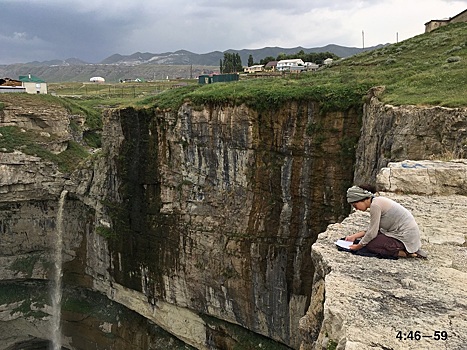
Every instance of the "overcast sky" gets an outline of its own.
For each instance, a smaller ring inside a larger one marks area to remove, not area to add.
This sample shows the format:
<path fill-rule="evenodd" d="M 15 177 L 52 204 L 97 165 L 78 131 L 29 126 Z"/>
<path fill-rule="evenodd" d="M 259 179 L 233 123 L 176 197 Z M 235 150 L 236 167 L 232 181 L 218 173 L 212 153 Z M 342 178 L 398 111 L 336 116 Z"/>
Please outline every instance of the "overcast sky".
<path fill-rule="evenodd" d="M 351 47 L 367 47 L 404 40 L 424 32 L 424 24 L 430 20 L 453 17 L 467 8 L 467 1 L 434 0 L 240 0 L 8 0 L 0 0 L 0 64 L 18 63 L 56 59 L 78 58 L 91 63 L 97 63 L 115 53 L 126 55 L 138 52 L 160 53 L 184 49 L 199 54 L 230 49 L 257 49 L 269 46 L 277 46 L 287 48 L 300 46 L 310 48 L 334 44 Z"/>

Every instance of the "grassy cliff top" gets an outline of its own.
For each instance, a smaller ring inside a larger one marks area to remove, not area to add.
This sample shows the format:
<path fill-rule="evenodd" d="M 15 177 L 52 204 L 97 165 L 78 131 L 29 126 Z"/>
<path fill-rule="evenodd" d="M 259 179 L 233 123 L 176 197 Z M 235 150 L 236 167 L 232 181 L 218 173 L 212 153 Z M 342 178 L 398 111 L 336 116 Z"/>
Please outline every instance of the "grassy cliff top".
<path fill-rule="evenodd" d="M 349 107 L 357 103 L 361 103 L 361 98 L 371 86 L 385 86 L 386 90 L 382 97 L 383 102 L 396 105 L 410 104 L 415 105 L 437 105 L 449 107 L 467 106 L 467 23 L 458 23 L 442 27 L 430 33 L 422 34 L 396 44 L 388 45 L 380 49 L 353 56 L 336 62 L 331 65 L 316 72 L 308 72 L 297 75 L 293 74 L 280 78 L 250 79 L 227 83 L 218 83 L 202 86 L 191 86 L 166 92 L 143 101 L 141 105 L 154 104 L 162 108 L 175 108 L 186 99 L 196 104 L 205 103 L 246 103 L 256 109 L 274 108 L 283 102 L 292 100 L 313 99 L 321 102 L 335 100 L 328 107 L 337 109 Z"/>

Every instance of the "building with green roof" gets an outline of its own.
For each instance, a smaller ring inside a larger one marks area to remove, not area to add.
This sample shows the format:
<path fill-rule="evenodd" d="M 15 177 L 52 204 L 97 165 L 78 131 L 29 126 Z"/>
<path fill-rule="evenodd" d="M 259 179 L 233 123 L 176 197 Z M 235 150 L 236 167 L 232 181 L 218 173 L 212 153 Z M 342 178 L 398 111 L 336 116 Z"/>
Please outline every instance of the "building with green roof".
<path fill-rule="evenodd" d="M 19 81 L 21 81 L 27 93 L 34 94 L 47 94 L 47 83 L 43 80 L 37 77 L 30 74 L 29 75 L 23 76 L 19 76 Z"/>

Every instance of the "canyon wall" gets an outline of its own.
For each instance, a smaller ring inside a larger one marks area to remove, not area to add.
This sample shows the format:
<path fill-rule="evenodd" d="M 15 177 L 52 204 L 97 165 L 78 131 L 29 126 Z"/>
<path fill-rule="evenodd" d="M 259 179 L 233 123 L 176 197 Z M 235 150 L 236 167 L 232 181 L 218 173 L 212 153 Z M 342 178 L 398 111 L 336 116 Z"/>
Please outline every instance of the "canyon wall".
<path fill-rule="evenodd" d="M 96 287 L 118 301 L 128 293 L 138 293 L 144 302 L 129 306 L 160 324 L 178 337 L 198 348 L 229 348 L 238 341 L 226 328 L 228 324 L 238 325 L 290 347 L 297 347 L 300 341 L 295 330 L 309 303 L 313 270 L 309 249 L 319 233 L 330 222 L 338 222 L 348 213 L 343 201 L 343 188 L 352 182 L 353 143 L 359 137 L 359 118 L 355 111 L 320 114 L 316 102 L 289 103 L 276 112 L 259 113 L 242 106 L 224 106 L 201 108 L 186 104 L 176 113 L 129 109 L 110 111 L 105 115 L 103 162 L 94 173 L 108 174 L 99 181 L 93 179 L 78 196 L 85 201 L 95 196 L 103 203 L 100 220 L 111 225 L 101 227 L 111 236 L 108 242 L 109 253 L 102 256 L 101 271 L 92 268 L 96 274 L 108 275 L 112 288 L 104 281 Z"/>
<path fill-rule="evenodd" d="M 321 113 L 319 104 L 311 101 L 290 102 L 277 111 L 259 112 L 243 106 L 194 106 L 187 102 L 177 111 L 132 108 L 106 111 L 104 115 L 103 148 L 72 174 L 63 174 L 52 164 L 20 152 L 0 154 L 1 225 L 2 245 L 0 249 L 2 283 L 16 286 L 19 282 L 25 291 L 47 280 L 50 274 L 51 248 L 55 233 L 58 199 L 63 188 L 69 192 L 65 206 L 64 269 L 64 310 L 64 345 L 70 349 L 82 349 L 94 338 L 102 349 L 111 344 L 116 349 L 164 348 L 169 342 L 173 349 L 192 346 L 199 349 L 259 348 L 300 348 L 304 334 L 298 332 L 300 319 L 310 308 L 315 270 L 310 247 L 330 223 L 337 223 L 346 217 L 350 209 L 345 201 L 345 189 L 355 180 L 374 181 L 378 168 L 409 154 L 415 144 L 420 158 L 465 152 L 463 141 L 465 109 L 435 109 L 435 115 L 427 109 L 383 106 L 373 92 L 362 116 L 355 110 Z M 1 349 L 15 349 L 14 344 L 44 340 L 50 313 L 46 294 L 32 299 L 25 293 L 15 293 L 1 303 L 0 317 L 11 331 L 3 336 L 10 345 Z M 111 307 L 125 306 L 125 310 L 103 316 L 86 307 L 80 312 L 74 305 L 86 305 L 91 292 L 105 296 Z M 136 330 L 122 323 L 123 312 L 140 318 Z M 418 120 L 417 129 L 401 132 L 405 120 Z M 422 139 L 432 131 L 434 121 L 439 125 L 438 136 Z M 41 132 L 47 132 L 48 118 L 42 117 Z M 90 325 L 100 325 L 87 339 Z M 71 326 L 88 320 L 81 329 Z M 2 113 L 4 118 L 11 110 L 8 105 Z M 65 137 L 72 133 L 65 122 Z M 28 304 L 27 312 L 18 306 Z M 21 330 L 35 328 L 23 335 Z"/>
<path fill-rule="evenodd" d="M 3 148 L 0 157 L 0 271 L 0 349 L 11 350 L 34 349 L 49 349 L 52 332 L 51 325 L 51 292 L 54 269 L 54 243 L 57 239 L 57 222 L 58 200 L 62 191 L 66 188 L 70 190 L 64 206 L 63 260 L 64 264 L 62 316 L 63 347 L 69 349 L 118 349 L 122 350 L 159 349 L 189 349 L 185 344 L 142 316 L 120 304 L 113 302 L 99 291 L 92 289 L 93 278 L 101 280 L 106 277 L 89 273 L 95 261 L 93 250 L 106 246 L 106 239 L 95 232 L 96 209 L 100 208 L 100 201 L 81 201 L 75 194 L 82 184 L 88 185 L 86 175 L 100 177 L 87 169 L 79 172 L 74 176 L 82 175 L 83 182 L 71 180 L 69 174 L 62 173 L 54 163 L 45 161 L 37 156 L 24 154 L 19 149 L 11 153 Z M 6 107 L 0 113 L 0 127 L 18 127 L 23 133 L 37 133 L 51 151 L 63 149 L 72 137 L 69 119 L 65 108 L 55 105 L 45 108 L 32 103 L 27 99 L 23 105 L 21 96 L 16 97 L 1 95 Z M 0 141 L 7 146 L 9 134 L 0 132 Z"/>

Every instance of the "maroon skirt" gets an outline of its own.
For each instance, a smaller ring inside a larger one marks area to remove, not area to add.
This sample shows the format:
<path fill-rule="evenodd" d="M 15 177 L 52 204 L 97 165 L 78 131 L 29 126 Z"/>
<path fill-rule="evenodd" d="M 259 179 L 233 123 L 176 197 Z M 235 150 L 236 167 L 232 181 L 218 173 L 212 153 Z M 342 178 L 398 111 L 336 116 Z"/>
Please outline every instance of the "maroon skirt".
<path fill-rule="evenodd" d="M 403 243 L 395 238 L 389 237 L 380 232 L 379 232 L 377 236 L 366 245 L 366 247 L 370 252 L 378 254 L 382 256 L 393 257 L 397 257 L 401 250 L 405 251 L 405 247 Z"/>

